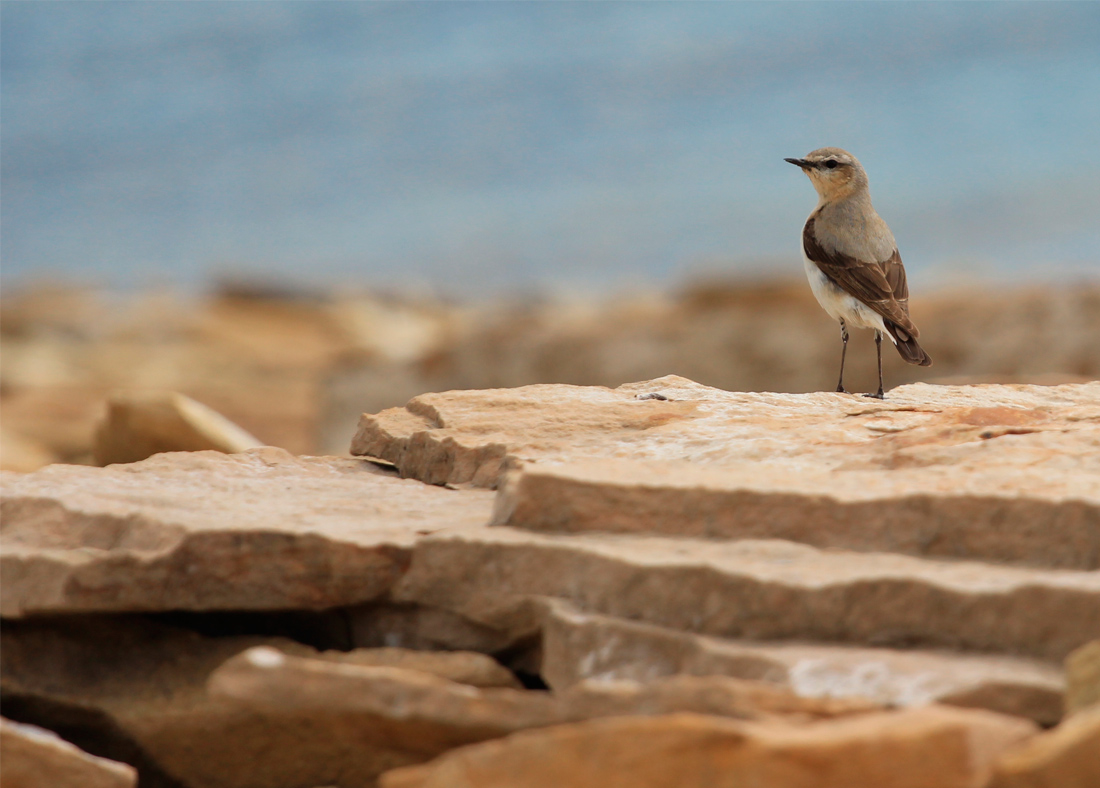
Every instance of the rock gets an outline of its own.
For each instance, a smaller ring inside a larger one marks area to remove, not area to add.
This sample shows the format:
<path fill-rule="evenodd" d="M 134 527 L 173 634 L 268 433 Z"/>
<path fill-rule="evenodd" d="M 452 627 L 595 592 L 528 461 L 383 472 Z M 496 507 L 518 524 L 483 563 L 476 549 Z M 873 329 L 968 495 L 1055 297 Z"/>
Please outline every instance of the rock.
<path fill-rule="evenodd" d="M 199 788 L 290 788 L 327 783 L 369 784 L 378 773 L 397 765 L 420 762 L 440 751 L 407 735 L 407 746 L 400 744 L 402 732 L 409 730 L 399 705 L 384 706 L 390 717 L 365 723 L 344 698 L 322 713 L 285 710 L 276 715 L 204 691 L 213 670 L 246 649 L 262 646 L 288 659 L 341 671 L 412 675 L 421 686 L 454 688 L 452 695 L 475 692 L 476 688 L 436 676 L 464 679 L 537 702 L 547 693 L 523 693 L 500 686 L 517 686 L 514 678 L 486 655 L 465 653 L 419 653 L 390 649 L 324 653 L 286 639 L 249 636 L 208 637 L 134 616 L 82 617 L 5 621 L 0 684 L 5 712 L 65 732 L 67 737 L 89 750 L 133 763 L 152 784 L 183 785 Z"/>
<path fill-rule="evenodd" d="M 364 730 L 385 726 L 385 741 L 394 748 L 433 755 L 460 744 L 494 738 L 516 730 L 547 725 L 566 719 L 558 703 L 549 694 L 505 688 L 475 688 L 419 671 L 401 668 L 326 662 L 289 656 L 275 649 L 262 647 L 250 649 L 225 663 L 211 675 L 208 685 L 212 696 L 245 702 L 269 714 L 313 714 L 319 726 L 334 718 L 361 718 Z"/>
<path fill-rule="evenodd" d="M 576 685 L 563 695 L 499 688 L 477 689 L 409 669 L 356 665 L 290 656 L 272 648 L 257 647 L 238 655 L 214 671 L 209 681 L 210 696 L 250 708 L 271 722 L 290 718 L 308 726 L 319 740 L 329 739 L 328 730 L 339 726 L 345 735 L 380 746 L 382 742 L 400 758 L 424 761 L 457 746 L 507 735 L 511 732 L 574 720 L 613 715 L 649 715 L 688 710 L 747 719 L 803 721 L 871 712 L 879 707 L 865 702 L 799 698 L 783 688 L 722 677 L 676 677 L 642 685 L 633 682 Z M 364 774 L 368 768 L 360 763 L 353 771 Z"/>
<path fill-rule="evenodd" d="M 1029 718 L 1043 725 L 1053 725 L 1061 719 L 1064 680 L 1057 666 L 1032 660 L 994 655 L 858 647 L 796 642 L 758 642 L 707 637 L 613 617 L 581 612 L 558 600 L 546 605 L 542 626 L 540 674 L 550 687 L 560 692 L 584 680 L 649 682 L 659 677 L 680 674 L 703 676 L 722 675 L 771 682 L 806 698 L 861 698 L 892 706 L 906 707 L 934 702 L 985 709 Z"/>
<path fill-rule="evenodd" d="M 3 616 L 16 617 L 36 613 L 184 610 L 254 610 L 319 609 L 370 602 L 385 594 L 406 567 L 417 534 L 482 526 L 490 515 L 491 495 L 481 491 L 452 491 L 403 480 L 357 459 L 294 457 L 281 449 L 263 448 L 232 455 L 209 452 L 163 454 L 133 465 L 92 468 L 55 465 L 27 475 L 6 474 L 0 480 L 3 524 L 0 560 Z"/>
<path fill-rule="evenodd" d="M 1073 569 L 1100 569 L 1100 383 L 1060 386 L 903 386 L 882 403 L 833 393 L 790 395 L 723 392 L 671 376 L 613 389 L 540 384 L 512 390 L 458 391 L 418 396 L 402 408 L 363 417 L 350 451 L 391 461 L 403 475 L 431 482 L 498 486 L 508 469 L 517 469 L 498 500 L 493 522 L 543 531 L 643 533 L 715 538 L 784 538 L 824 547 L 1013 562 Z M 669 401 L 636 399 L 647 393 L 661 393 Z"/>
<path fill-rule="evenodd" d="M 997 764 L 994 777 L 987 788 L 1094 788 L 1100 784 L 1100 705 L 1094 705 L 1071 716 L 1054 729 L 1033 738 L 1006 753 Z"/>
<path fill-rule="evenodd" d="M 42 443 L 26 436 L 0 426 L 0 470 L 18 472 L 31 472 L 56 461 L 57 457 Z"/>
<path fill-rule="evenodd" d="M 1066 676 L 1065 710 L 1067 714 L 1073 714 L 1093 705 L 1100 704 L 1100 638 L 1083 645 L 1071 652 L 1065 660 Z"/>
<path fill-rule="evenodd" d="M 711 466 L 682 462 L 642 462 L 606 459 L 571 462 L 547 467 L 533 465 L 509 476 L 498 498 L 493 522 L 545 532 L 593 532 L 653 534 L 721 539 L 780 538 L 826 548 L 907 553 L 913 555 L 1015 563 L 1034 566 L 1073 569 L 1100 569 L 1100 494 L 1089 491 L 1100 475 L 1080 474 L 1077 493 L 1044 488 L 1050 478 L 1040 465 L 1009 469 L 984 468 L 984 460 L 961 467 L 879 470 L 816 471 L 793 459 L 791 468 L 781 470 L 767 463 Z M 1061 435 L 1044 437 L 1045 449 L 1056 453 L 1062 445 L 1069 456 L 1084 449 L 1078 440 Z"/>
<path fill-rule="evenodd" d="M 500 688 L 523 689 L 516 676 L 490 657 L 480 653 L 465 651 L 446 651 L 428 652 L 392 647 L 378 648 L 360 648 L 349 652 L 327 651 L 317 656 L 324 661 L 355 666 L 397 668 L 431 674 L 452 682 L 483 688 Z"/>
<path fill-rule="evenodd" d="M 781 719 L 793 722 L 806 722 L 878 711 L 882 708 L 880 704 L 861 698 L 816 698 L 800 697 L 789 689 L 768 683 L 714 675 L 704 676 L 677 675 L 643 682 L 631 681 L 585 681 L 574 685 L 560 695 L 567 719 L 579 720 L 605 716 L 650 715 L 686 712 L 755 720 Z"/>
<path fill-rule="evenodd" d="M 757 640 L 793 639 L 875 646 L 896 646 L 990 651 L 1056 661 L 1100 632 L 1100 573 L 1035 569 L 920 559 L 902 555 L 829 551 L 778 540 L 715 541 L 610 535 L 544 535 L 503 527 L 428 536 L 417 543 L 409 569 L 391 591 L 393 600 L 449 610 L 478 623 L 526 638 L 540 630 L 536 597 L 559 597 L 583 610 L 706 635 Z"/>
<path fill-rule="evenodd" d="M 1100 411 L 1100 382 L 1060 386 L 935 386 L 916 384 L 895 388 L 884 402 L 828 392 L 798 395 L 723 391 L 671 375 L 653 380 L 610 388 L 543 384 L 517 388 L 443 392 L 416 396 L 403 408 L 393 408 L 376 415 L 364 415 L 352 445 L 352 454 L 378 457 L 396 464 L 403 474 L 431 482 L 496 484 L 507 464 L 621 457 L 644 460 L 687 460 L 704 465 L 802 461 L 802 467 L 827 470 L 894 469 L 958 464 L 963 460 L 985 455 L 1000 469 L 1013 467 L 1012 453 L 1022 452 L 1052 468 L 1088 470 L 1100 467 L 1100 460 L 1086 451 L 1100 430 L 1090 422 Z M 1076 457 L 1060 457 L 1028 441 L 1004 441 L 991 450 L 984 442 L 1007 436 L 1019 438 L 1049 434 L 1073 434 L 1081 439 Z M 1073 493 L 1075 478 L 1054 480 L 1056 492 Z M 669 400 L 638 399 L 658 392 Z"/>
<path fill-rule="evenodd" d="M 396 367 L 369 358 L 344 365 L 326 379 L 325 433 L 342 437 L 326 451 L 343 452 L 359 414 L 401 405 L 422 392 L 513 387 L 541 383 L 614 386 L 673 373 L 730 391 L 812 392 L 833 390 L 839 353 L 836 325 L 819 309 L 803 278 L 696 282 L 680 293 L 648 293 L 600 298 L 546 298 L 473 310 L 466 332 L 451 332 L 443 346 L 417 363 Z M 918 381 L 1022 383 L 1083 382 L 1100 377 L 1100 287 L 1075 283 L 1072 287 L 999 289 L 993 294 L 986 283 L 980 288 L 966 287 L 925 294 L 911 305 L 937 364 L 930 370 L 907 365 L 893 353 L 883 353 L 886 380 L 896 384 Z M 873 391 L 877 382 L 872 332 L 853 332 L 847 356 L 846 378 L 852 391 Z"/>
<path fill-rule="evenodd" d="M 396 770 L 382 776 L 380 788 L 537 788 L 555 786 L 606 788 L 716 788 L 755 785 L 783 788 L 981 788 L 990 771 L 992 760 L 1003 750 L 1032 734 L 1035 727 L 1022 720 L 980 711 L 931 706 L 912 710 L 865 715 L 802 726 L 748 722 L 695 714 L 608 718 L 517 733 L 507 738 L 457 749 L 426 765 Z"/>
<path fill-rule="evenodd" d="M 136 785 L 136 771 L 130 766 L 86 753 L 51 732 L 35 726 L 18 723 L 0 718 L 0 760 L 3 770 L 3 783 L 6 788 L 131 788 Z"/>
<path fill-rule="evenodd" d="M 138 462 L 158 453 L 167 452 L 212 450 L 228 453 L 241 452 L 264 445 L 260 441 L 212 409 L 184 395 L 173 392 L 154 391 L 150 392 L 116 392 L 108 399 L 106 419 L 97 426 L 93 451 L 97 465 Z"/>
<path fill-rule="evenodd" d="M 343 622 L 351 636 L 351 643 L 357 646 L 374 648 L 392 646 L 408 649 L 436 651 L 461 650 L 494 654 L 514 645 L 514 639 L 507 633 L 472 621 L 448 610 L 411 604 L 400 604 L 384 601 L 342 609 Z"/>

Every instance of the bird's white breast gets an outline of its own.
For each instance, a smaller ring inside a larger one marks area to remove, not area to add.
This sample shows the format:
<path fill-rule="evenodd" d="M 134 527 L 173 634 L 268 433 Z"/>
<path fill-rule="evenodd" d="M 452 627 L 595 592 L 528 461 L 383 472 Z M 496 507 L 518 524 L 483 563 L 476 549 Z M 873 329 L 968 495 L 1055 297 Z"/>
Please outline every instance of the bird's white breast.
<path fill-rule="evenodd" d="M 811 289 L 822 308 L 835 320 L 843 320 L 848 327 L 877 329 L 890 337 L 885 327 L 882 316 L 846 292 L 827 277 L 821 270 L 805 253 L 803 248 L 804 267 Z"/>

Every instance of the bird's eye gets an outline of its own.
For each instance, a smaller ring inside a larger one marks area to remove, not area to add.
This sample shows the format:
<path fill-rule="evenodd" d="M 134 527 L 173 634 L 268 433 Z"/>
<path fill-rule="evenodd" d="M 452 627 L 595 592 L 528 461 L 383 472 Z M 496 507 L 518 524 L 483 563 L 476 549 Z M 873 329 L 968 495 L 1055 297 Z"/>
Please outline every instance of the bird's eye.
<path fill-rule="evenodd" d="M 828 169 L 835 169 L 838 165 L 838 161 L 829 159 L 824 162 L 824 166 Z"/>

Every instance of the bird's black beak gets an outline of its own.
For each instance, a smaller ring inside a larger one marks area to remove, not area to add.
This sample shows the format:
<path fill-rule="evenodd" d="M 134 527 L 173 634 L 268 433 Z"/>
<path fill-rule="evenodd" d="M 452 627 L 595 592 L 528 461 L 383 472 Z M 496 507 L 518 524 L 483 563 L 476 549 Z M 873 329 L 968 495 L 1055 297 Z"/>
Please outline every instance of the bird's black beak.
<path fill-rule="evenodd" d="M 785 158 L 784 160 L 801 168 L 804 170 L 809 169 L 814 167 L 813 163 L 804 159 L 792 158 Z"/>

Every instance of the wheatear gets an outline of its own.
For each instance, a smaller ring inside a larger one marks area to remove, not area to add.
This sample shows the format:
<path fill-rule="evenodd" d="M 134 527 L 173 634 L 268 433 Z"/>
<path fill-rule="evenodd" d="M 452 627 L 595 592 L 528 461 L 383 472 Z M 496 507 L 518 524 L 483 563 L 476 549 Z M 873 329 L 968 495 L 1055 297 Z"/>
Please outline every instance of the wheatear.
<path fill-rule="evenodd" d="M 840 323 L 843 346 L 837 392 L 847 393 L 843 386 L 843 374 L 849 327 L 874 329 L 878 354 L 879 387 L 877 393 L 864 395 L 883 399 L 881 345 L 883 334 L 889 335 L 902 358 L 909 363 L 928 367 L 933 361 L 917 342 L 919 331 L 909 316 L 906 274 L 892 232 L 872 207 L 866 173 L 857 159 L 843 149 L 827 147 L 816 150 L 801 159 L 789 158 L 785 160 L 800 167 L 809 177 L 819 196 L 818 204 L 807 220 L 802 235 L 804 265 L 814 295 L 826 312 Z"/>

